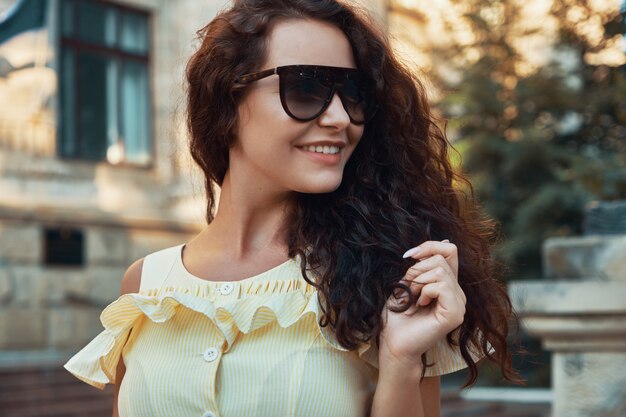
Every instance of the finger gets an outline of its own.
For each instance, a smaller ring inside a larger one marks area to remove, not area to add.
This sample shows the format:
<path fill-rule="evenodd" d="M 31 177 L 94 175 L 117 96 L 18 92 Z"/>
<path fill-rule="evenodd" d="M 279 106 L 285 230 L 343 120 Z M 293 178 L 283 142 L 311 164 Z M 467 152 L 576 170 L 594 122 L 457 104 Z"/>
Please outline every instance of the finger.
<path fill-rule="evenodd" d="M 417 260 L 427 258 L 433 255 L 438 254 L 442 255 L 455 273 L 456 276 L 458 272 L 458 253 L 457 246 L 449 242 L 427 241 L 407 251 L 402 257 L 411 257 Z"/>
<path fill-rule="evenodd" d="M 460 287 L 457 281 L 451 276 L 451 272 L 441 267 L 437 267 L 422 274 L 412 281 L 415 285 L 419 284 L 424 285 L 432 283 L 441 282 L 448 282 L 454 288 Z"/>
<path fill-rule="evenodd" d="M 427 306 L 434 300 L 436 300 L 440 307 L 447 311 L 454 312 L 458 311 L 464 308 L 464 304 L 460 298 L 450 286 L 447 282 L 436 282 L 425 285 L 422 289 L 420 296 L 417 301 L 418 306 Z"/>
<path fill-rule="evenodd" d="M 440 304 L 444 305 L 445 300 L 451 301 L 453 297 L 446 297 L 446 291 L 445 284 L 440 282 L 433 282 L 435 283 L 430 283 L 424 286 L 420 296 L 417 301 L 417 304 L 421 306 L 426 306 L 430 304 L 433 300 L 437 300 Z"/>
<path fill-rule="evenodd" d="M 455 281 L 450 277 L 450 273 L 445 271 L 443 268 L 438 267 L 422 274 L 413 281 L 401 280 L 400 282 L 408 286 L 409 290 L 416 300 L 423 296 L 423 289 L 426 285 L 438 283 L 448 283 L 450 291 L 464 297 L 463 291 L 456 281 Z M 396 299 L 403 304 L 409 301 L 407 292 L 401 289 L 396 289 Z M 429 304 L 432 299 L 429 299 L 424 301 Z"/>
<path fill-rule="evenodd" d="M 441 254 L 447 258 L 457 256 L 457 248 L 455 244 L 448 242 L 440 241 L 426 241 L 417 246 L 406 251 L 403 257 L 411 257 L 415 259 L 431 256 L 437 253 Z"/>
<path fill-rule="evenodd" d="M 443 256 L 439 254 L 436 254 L 415 264 L 408 269 L 405 275 L 405 279 L 410 280 L 414 280 L 423 274 L 429 271 L 434 270 L 438 268 L 442 269 L 446 276 L 441 278 L 451 277 L 449 278 L 458 281 L 458 277 L 451 268 Z"/>
<path fill-rule="evenodd" d="M 456 328 L 463 323 L 466 311 L 465 305 L 464 301 L 453 296 L 445 287 L 448 284 L 439 282 L 441 283 L 427 284 L 423 289 L 422 294 L 423 299 L 418 300 L 417 308 L 428 305 L 435 299 L 437 303 L 430 309 L 440 321 L 449 323 L 449 330 Z"/>
<path fill-rule="evenodd" d="M 455 296 L 456 295 L 460 299 L 464 305 L 466 302 L 466 297 L 463 291 L 458 282 L 450 277 L 449 272 L 446 272 L 443 268 L 437 267 L 437 268 L 422 274 L 413 282 L 419 284 L 426 286 L 430 284 L 441 283 L 445 283 Z M 424 294 L 423 287 L 421 289 L 421 294 Z"/>

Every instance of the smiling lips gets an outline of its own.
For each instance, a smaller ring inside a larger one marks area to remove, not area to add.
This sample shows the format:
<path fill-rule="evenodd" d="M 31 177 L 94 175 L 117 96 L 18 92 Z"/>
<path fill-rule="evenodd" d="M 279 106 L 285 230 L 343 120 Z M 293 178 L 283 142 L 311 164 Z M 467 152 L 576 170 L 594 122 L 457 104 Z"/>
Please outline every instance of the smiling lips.
<path fill-rule="evenodd" d="M 328 165 L 335 165 L 341 161 L 341 149 L 336 146 L 306 146 L 302 147 L 298 147 L 306 156 L 317 162 L 322 163 Z"/>
<path fill-rule="evenodd" d="M 318 146 L 303 146 L 302 149 L 304 149 L 308 151 L 326 154 L 336 154 L 340 152 L 340 147 L 336 146 L 320 145 L 316 145 Z"/>

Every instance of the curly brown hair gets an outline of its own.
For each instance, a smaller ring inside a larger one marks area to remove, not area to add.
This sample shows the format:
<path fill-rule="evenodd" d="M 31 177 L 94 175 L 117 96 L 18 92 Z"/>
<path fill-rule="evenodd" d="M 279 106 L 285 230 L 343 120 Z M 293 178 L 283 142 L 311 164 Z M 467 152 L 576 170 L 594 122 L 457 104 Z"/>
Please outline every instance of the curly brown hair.
<path fill-rule="evenodd" d="M 187 64 L 187 116 L 191 156 L 204 172 L 207 201 L 206 221 L 212 223 L 216 202 L 214 184 L 221 186 L 229 165 L 229 148 L 235 141 L 237 107 L 245 95 L 245 86 L 233 84 L 238 75 L 261 70 L 267 54 L 268 34 L 272 24 L 282 19 L 310 19 L 329 23 L 341 29 L 350 42 L 357 66 L 375 81 L 375 95 L 379 108 L 374 118 L 366 124 L 362 138 L 346 165 L 341 185 L 333 192 L 322 194 L 297 193 L 295 206 L 286 220 L 289 256 L 303 256 L 302 274 L 309 283 L 317 288 L 323 315 L 320 325 L 331 325 L 340 344 L 350 350 L 365 342 L 377 340 L 383 325 L 381 315 L 387 299 L 399 288 L 408 292 L 411 302 L 415 301 L 407 287 L 399 282 L 414 261 L 401 258 L 403 251 L 425 241 L 448 239 L 457 245 L 459 262 L 459 283 L 467 297 L 466 313 L 456 341 L 448 333 L 447 340 L 451 346 L 458 342 L 460 351 L 470 370 L 467 386 L 473 385 L 477 378 L 477 366 L 468 349 L 470 343 L 499 366 L 505 379 L 519 383 L 522 379 L 513 368 L 507 340 L 510 322 L 517 320 L 504 286 L 496 275 L 501 269 L 490 255 L 496 236 L 497 224 L 486 215 L 476 201 L 470 180 L 451 166 L 448 153 L 452 147 L 430 110 L 423 83 L 394 56 L 385 32 L 365 10 L 336 0 L 234 0 L 230 8 L 220 12 L 211 22 L 197 32 L 201 44 Z M 307 269 L 317 277 L 314 282 L 308 278 Z"/>

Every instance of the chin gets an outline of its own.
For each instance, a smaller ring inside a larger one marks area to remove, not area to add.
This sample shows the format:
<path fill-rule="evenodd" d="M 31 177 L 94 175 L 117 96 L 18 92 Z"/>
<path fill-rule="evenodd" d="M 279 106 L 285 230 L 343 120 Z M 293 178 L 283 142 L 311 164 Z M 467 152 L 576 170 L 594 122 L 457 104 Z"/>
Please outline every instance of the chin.
<path fill-rule="evenodd" d="M 313 182 L 305 185 L 296 190 L 302 193 L 317 194 L 330 193 L 338 189 L 341 184 L 341 178 L 335 181 Z"/>

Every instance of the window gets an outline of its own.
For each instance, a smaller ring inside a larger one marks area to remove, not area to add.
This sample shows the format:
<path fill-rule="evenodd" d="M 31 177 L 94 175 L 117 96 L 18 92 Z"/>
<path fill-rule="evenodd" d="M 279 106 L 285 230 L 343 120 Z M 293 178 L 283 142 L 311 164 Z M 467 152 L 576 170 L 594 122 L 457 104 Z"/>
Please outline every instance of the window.
<path fill-rule="evenodd" d="M 78 229 L 63 227 L 56 227 L 54 228 L 45 228 L 44 233 L 44 264 L 50 266 L 84 266 L 84 234 L 82 230 Z"/>
<path fill-rule="evenodd" d="M 149 17 L 147 13 L 105 2 L 90 0 L 61 0 L 60 4 L 61 36 L 60 104 L 61 109 L 59 155 L 63 157 L 140 165 L 149 165 L 152 159 L 151 100 L 149 77 Z"/>

